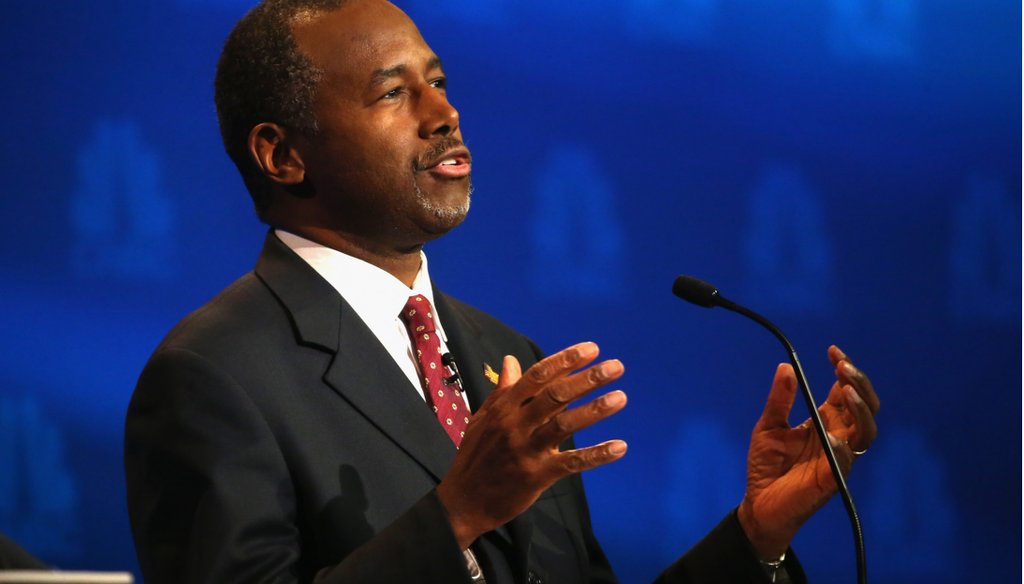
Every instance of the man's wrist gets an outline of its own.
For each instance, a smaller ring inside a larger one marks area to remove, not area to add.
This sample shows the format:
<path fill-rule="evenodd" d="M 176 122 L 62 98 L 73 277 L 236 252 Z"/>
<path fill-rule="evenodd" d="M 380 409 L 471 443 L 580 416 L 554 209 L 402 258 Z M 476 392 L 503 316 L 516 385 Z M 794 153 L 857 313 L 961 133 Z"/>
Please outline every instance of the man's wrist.
<path fill-rule="evenodd" d="M 744 498 L 737 510 L 737 518 L 743 531 L 756 554 L 759 561 L 763 563 L 783 559 L 788 548 L 791 537 L 784 537 L 767 533 L 756 517 L 749 500 Z"/>
<path fill-rule="evenodd" d="M 473 542 L 484 532 L 475 530 L 464 520 L 458 506 L 458 499 L 450 497 L 446 490 L 443 482 L 437 489 L 438 499 L 444 511 L 453 534 L 460 549 L 464 551 L 468 549 Z"/>

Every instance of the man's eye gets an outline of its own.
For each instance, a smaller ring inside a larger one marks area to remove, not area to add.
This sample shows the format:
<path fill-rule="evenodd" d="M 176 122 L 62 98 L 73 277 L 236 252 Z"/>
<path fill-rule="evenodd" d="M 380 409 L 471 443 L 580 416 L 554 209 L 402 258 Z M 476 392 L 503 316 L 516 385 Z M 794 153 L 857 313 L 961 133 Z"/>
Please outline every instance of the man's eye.
<path fill-rule="evenodd" d="M 443 77 L 431 81 L 431 85 L 436 88 L 441 89 L 447 89 L 447 79 Z"/>
<path fill-rule="evenodd" d="M 397 97 L 402 91 L 402 87 L 397 87 L 382 95 L 380 99 L 393 99 Z"/>

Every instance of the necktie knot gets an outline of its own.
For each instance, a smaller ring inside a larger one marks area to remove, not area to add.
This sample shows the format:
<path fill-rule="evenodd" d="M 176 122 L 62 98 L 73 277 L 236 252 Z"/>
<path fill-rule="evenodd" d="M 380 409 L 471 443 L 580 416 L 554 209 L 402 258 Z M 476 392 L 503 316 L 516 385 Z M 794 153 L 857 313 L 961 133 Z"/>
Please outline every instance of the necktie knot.
<path fill-rule="evenodd" d="M 401 318 L 407 325 L 412 333 L 417 334 L 422 334 L 433 333 L 435 329 L 432 306 L 429 301 L 423 295 L 416 295 L 409 298 L 401 313 Z"/>

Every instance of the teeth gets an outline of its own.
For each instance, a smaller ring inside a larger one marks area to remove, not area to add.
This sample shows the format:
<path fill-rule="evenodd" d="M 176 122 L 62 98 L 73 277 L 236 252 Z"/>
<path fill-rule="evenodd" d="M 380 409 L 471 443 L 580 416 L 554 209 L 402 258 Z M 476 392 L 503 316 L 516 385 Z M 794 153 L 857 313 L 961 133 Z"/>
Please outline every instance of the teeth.
<path fill-rule="evenodd" d="M 448 159 L 441 162 L 440 165 L 455 165 L 456 161 L 453 159 Z"/>

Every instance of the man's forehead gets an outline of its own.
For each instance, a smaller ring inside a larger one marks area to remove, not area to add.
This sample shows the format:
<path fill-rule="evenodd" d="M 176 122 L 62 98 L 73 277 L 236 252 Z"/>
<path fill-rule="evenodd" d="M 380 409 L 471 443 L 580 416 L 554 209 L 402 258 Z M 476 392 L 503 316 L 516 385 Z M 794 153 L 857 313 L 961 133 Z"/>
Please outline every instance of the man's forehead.
<path fill-rule="evenodd" d="M 300 49 L 319 67 L 333 70 L 335 65 L 360 65 L 361 71 L 348 71 L 370 79 L 378 70 L 389 69 L 405 64 L 405 58 L 415 57 L 436 61 L 436 57 L 426 44 L 415 25 L 400 9 L 382 0 L 356 0 L 330 11 L 307 11 L 297 15 L 292 21 L 293 34 Z"/>

